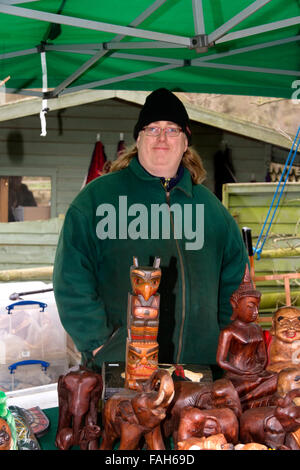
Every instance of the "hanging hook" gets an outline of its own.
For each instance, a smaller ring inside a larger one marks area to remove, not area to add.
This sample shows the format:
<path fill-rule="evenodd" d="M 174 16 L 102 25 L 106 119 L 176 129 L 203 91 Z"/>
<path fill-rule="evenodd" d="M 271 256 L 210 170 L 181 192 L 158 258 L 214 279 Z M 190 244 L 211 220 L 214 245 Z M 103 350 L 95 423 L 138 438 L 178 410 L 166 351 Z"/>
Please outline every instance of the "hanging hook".
<path fill-rule="evenodd" d="M 98 143 L 101 139 L 101 134 L 99 133 L 98 132 L 96 136 L 96 140 Z"/>

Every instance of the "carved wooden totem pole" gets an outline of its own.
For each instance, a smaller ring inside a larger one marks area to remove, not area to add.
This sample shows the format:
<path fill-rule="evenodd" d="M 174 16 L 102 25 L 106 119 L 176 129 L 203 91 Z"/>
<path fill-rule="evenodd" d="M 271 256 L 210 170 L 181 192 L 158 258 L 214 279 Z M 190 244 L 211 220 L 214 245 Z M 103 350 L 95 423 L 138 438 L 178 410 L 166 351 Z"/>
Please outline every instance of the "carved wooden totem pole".
<path fill-rule="evenodd" d="M 143 382 L 149 378 L 158 368 L 158 352 L 159 346 L 157 342 L 158 329 L 159 325 L 159 312 L 160 296 L 157 292 L 161 280 L 160 258 L 156 257 L 152 267 L 138 266 L 138 260 L 135 256 L 130 271 L 130 276 L 133 293 L 128 295 L 127 321 L 128 337 L 127 335 L 126 354 L 125 387 L 134 390 L 139 389 L 139 383 Z"/>

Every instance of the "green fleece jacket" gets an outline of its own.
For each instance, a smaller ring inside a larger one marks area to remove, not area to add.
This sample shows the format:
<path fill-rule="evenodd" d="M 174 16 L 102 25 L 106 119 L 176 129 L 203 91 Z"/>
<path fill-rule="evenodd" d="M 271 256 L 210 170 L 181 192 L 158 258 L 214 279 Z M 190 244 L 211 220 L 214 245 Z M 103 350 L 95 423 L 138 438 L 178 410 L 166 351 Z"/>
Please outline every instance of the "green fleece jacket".
<path fill-rule="evenodd" d="M 160 284 L 159 363 L 178 363 L 215 364 L 218 340 L 220 329 L 229 323 L 232 311 L 229 300 L 232 293 L 241 282 L 247 261 L 247 254 L 236 222 L 216 197 L 202 185 L 193 185 L 188 169 L 184 169 L 183 177 L 170 192 L 166 192 L 159 178 L 148 175 L 135 157 L 126 169 L 103 176 L 92 181 L 77 196 L 68 209 L 57 248 L 53 278 L 54 292 L 62 324 L 73 340 L 87 365 L 96 369 L 105 361 L 125 361 L 125 350 L 128 294 L 131 290 L 129 271 L 135 255 L 141 266 L 151 266 L 156 255 L 161 258 L 162 279 Z M 93 359 L 91 352 L 103 344 L 102 348 Z M 159 220 L 156 213 L 159 207 L 163 214 Z"/>

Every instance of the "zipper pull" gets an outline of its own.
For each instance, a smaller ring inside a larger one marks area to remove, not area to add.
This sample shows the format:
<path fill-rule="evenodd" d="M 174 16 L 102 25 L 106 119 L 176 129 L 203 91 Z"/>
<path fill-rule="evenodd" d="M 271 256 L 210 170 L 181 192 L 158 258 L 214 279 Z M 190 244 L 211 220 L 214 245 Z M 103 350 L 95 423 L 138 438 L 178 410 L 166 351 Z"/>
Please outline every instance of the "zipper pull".
<path fill-rule="evenodd" d="M 168 190 L 169 185 L 171 178 L 164 178 L 164 180 L 163 185 L 166 191 Z"/>

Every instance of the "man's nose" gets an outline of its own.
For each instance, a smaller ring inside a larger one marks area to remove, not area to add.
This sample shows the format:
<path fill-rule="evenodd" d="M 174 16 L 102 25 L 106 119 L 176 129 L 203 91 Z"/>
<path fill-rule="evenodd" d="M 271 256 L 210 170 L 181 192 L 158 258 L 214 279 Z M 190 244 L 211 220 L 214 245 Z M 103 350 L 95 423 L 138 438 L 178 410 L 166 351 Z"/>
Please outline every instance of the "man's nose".
<path fill-rule="evenodd" d="M 162 129 L 158 137 L 159 140 L 165 141 L 167 139 L 165 131 L 165 129 Z"/>

